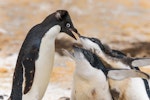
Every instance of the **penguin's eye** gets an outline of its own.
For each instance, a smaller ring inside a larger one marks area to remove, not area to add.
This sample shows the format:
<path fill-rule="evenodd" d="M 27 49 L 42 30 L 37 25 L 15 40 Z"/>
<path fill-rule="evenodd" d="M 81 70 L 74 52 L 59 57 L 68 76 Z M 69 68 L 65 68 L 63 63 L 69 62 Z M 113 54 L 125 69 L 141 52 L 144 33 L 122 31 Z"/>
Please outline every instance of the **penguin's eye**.
<path fill-rule="evenodd" d="M 66 27 L 70 28 L 70 26 L 71 26 L 69 22 L 68 24 L 67 22 Z"/>

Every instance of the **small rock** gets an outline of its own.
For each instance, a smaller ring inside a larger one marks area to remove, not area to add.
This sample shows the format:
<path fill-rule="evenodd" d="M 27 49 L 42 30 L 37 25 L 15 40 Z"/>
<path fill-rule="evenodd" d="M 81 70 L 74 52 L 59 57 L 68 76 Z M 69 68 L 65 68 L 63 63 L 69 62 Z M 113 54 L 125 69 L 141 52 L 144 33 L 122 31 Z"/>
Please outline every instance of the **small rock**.
<path fill-rule="evenodd" d="M 3 100 L 4 99 L 2 95 L 0 95 L 0 100 Z"/>
<path fill-rule="evenodd" d="M 70 100 L 70 98 L 68 97 L 63 97 L 59 98 L 59 100 Z"/>
<path fill-rule="evenodd" d="M 9 70 L 3 67 L 0 67 L 0 73 L 7 73 L 8 71 Z"/>

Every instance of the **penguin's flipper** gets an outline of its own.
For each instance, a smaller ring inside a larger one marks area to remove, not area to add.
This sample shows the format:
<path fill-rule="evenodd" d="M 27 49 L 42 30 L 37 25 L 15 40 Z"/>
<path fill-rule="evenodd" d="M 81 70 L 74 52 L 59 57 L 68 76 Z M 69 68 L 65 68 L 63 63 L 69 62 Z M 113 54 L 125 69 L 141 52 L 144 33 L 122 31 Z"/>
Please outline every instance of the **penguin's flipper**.
<path fill-rule="evenodd" d="M 138 70 L 131 69 L 127 70 L 129 69 L 123 69 L 119 70 L 109 70 L 107 76 L 112 79 L 117 80 L 122 80 L 128 78 L 133 78 L 138 77 L 146 79 L 149 79 L 150 77 L 149 75 L 143 72 Z"/>
<path fill-rule="evenodd" d="M 137 67 L 141 67 L 145 66 L 150 65 L 150 58 L 136 58 L 138 59 L 133 59 L 131 63 L 132 66 Z"/>
<path fill-rule="evenodd" d="M 22 63 L 23 65 L 24 73 L 25 79 L 24 77 L 25 81 L 24 79 L 25 84 L 23 85 L 25 85 L 24 88 L 24 94 L 28 93 L 32 86 L 34 78 L 35 70 L 35 62 L 38 56 L 38 48 L 34 47 L 33 46 L 29 53 L 24 56 L 24 59 Z"/>
<path fill-rule="evenodd" d="M 23 61 L 23 65 L 25 70 L 24 69 L 25 73 L 24 71 L 25 79 L 24 77 L 25 80 L 24 93 L 25 94 L 31 89 L 33 82 L 35 70 L 35 63 L 32 61 L 30 61 L 26 59 L 26 60 Z"/>

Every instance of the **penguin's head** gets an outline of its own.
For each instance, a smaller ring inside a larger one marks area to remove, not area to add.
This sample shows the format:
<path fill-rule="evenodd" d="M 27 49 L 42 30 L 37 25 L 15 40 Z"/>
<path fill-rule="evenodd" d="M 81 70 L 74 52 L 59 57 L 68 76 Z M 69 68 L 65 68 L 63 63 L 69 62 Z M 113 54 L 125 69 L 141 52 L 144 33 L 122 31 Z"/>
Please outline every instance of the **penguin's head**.
<path fill-rule="evenodd" d="M 69 14 L 68 11 L 64 10 L 57 10 L 57 11 L 50 15 L 45 18 L 45 19 L 41 24 L 48 29 L 56 25 L 59 25 L 60 27 L 60 32 L 63 32 L 67 34 L 75 39 L 76 39 L 76 38 L 73 33 L 74 32 L 79 35 L 78 31 L 77 30 L 74 26 L 71 19 Z"/>
<path fill-rule="evenodd" d="M 67 33 L 67 34 L 75 39 L 76 39 L 73 33 L 74 32 L 78 34 L 79 35 L 78 31 L 77 30 L 74 26 L 71 20 L 69 13 L 65 10 L 59 10 L 55 12 L 55 16 L 58 22 L 58 23 L 61 27 L 61 31 L 59 32 L 62 32 Z"/>
<path fill-rule="evenodd" d="M 93 52 L 98 50 L 99 52 L 100 48 L 102 51 L 104 49 L 103 45 L 100 40 L 96 38 L 92 38 L 83 36 L 80 36 L 80 39 L 81 43 L 83 46 L 85 48 L 92 51 Z"/>
<path fill-rule="evenodd" d="M 74 56 L 76 60 L 80 60 L 84 59 L 91 63 L 95 62 L 94 61 L 94 56 L 92 52 L 88 50 L 75 46 L 73 46 L 74 51 L 74 55 L 72 56 Z"/>
<path fill-rule="evenodd" d="M 90 51 L 83 48 L 77 46 L 73 46 L 73 52 L 69 52 L 66 50 L 64 50 L 64 53 L 69 56 L 76 61 L 76 62 L 81 64 L 82 65 L 85 63 L 89 63 L 91 65 L 96 68 L 97 66 L 98 68 L 99 63 L 101 66 L 101 61 L 100 61 L 98 56 Z"/>

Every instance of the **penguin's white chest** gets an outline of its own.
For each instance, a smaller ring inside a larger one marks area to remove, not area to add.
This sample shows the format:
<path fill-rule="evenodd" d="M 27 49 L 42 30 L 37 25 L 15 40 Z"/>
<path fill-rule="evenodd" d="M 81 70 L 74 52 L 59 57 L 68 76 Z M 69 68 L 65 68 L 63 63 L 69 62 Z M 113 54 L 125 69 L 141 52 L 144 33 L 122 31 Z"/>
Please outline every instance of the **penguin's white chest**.
<path fill-rule="evenodd" d="M 116 82 L 112 83 L 114 84 L 110 84 L 110 88 L 111 86 L 113 90 L 117 90 L 118 93 L 119 91 L 119 97 L 115 97 L 118 99 L 116 100 L 149 100 L 149 98 L 146 92 L 143 80 L 140 78 L 130 78 L 125 80 L 118 82 L 120 81 Z"/>
<path fill-rule="evenodd" d="M 85 69 L 85 67 L 82 71 L 82 66 L 79 66 L 79 71 L 76 67 L 76 70 L 74 74 L 74 80 L 73 84 L 74 83 L 73 87 L 71 100 L 112 100 L 109 90 L 109 88 L 108 83 L 104 74 L 101 70 L 96 70 L 98 69 L 92 68 L 92 67 L 88 69 L 88 68 Z M 85 65 L 83 66 L 85 66 L 88 67 Z"/>
<path fill-rule="evenodd" d="M 71 94 L 75 96 L 71 98 L 73 99 L 71 100 L 112 100 L 111 95 L 109 91 L 109 87 L 107 82 L 106 81 L 102 82 L 100 78 L 98 79 L 97 77 L 97 80 L 93 78 L 93 80 L 89 81 L 85 80 L 80 77 L 76 77 L 74 84 L 74 85 L 73 89 L 74 88 L 72 92 L 74 92 Z"/>
<path fill-rule="evenodd" d="M 144 84 L 142 79 L 140 78 L 133 78 L 129 79 L 131 80 L 128 87 L 126 93 L 127 91 L 126 95 L 126 99 L 129 100 L 149 100 L 149 98 L 146 92 Z"/>
<path fill-rule="evenodd" d="M 46 35 L 42 38 L 39 50 L 39 54 L 38 58 L 35 63 L 35 74 L 33 82 L 31 89 L 27 94 L 23 95 L 23 100 L 41 100 L 45 92 L 48 85 L 50 79 L 50 75 L 52 70 L 54 61 L 55 47 L 55 34 L 57 35 L 60 31 L 60 27 L 57 25 L 53 27 L 45 34 Z"/>

